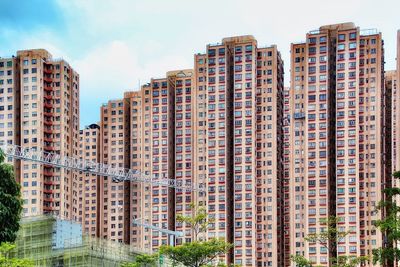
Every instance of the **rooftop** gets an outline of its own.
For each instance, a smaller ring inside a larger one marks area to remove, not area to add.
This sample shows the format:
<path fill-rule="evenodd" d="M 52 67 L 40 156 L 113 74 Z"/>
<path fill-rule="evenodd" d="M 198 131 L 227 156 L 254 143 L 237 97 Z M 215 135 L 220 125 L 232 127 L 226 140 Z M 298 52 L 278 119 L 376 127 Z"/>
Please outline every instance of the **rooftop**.
<path fill-rule="evenodd" d="M 356 28 L 355 24 L 352 22 L 345 22 L 347 23 L 332 24 L 328 25 L 324 25 L 319 28 L 320 31 L 327 30 L 347 30 Z"/>
<path fill-rule="evenodd" d="M 190 77 L 193 76 L 194 70 L 192 69 L 182 69 L 184 70 L 180 70 L 168 71 L 166 74 L 167 78 L 169 76 L 186 77 Z"/>
<path fill-rule="evenodd" d="M 229 43 L 233 42 L 238 43 L 242 43 L 256 41 L 255 37 L 251 35 L 242 35 L 244 36 L 239 36 L 227 37 L 222 39 L 222 43 Z"/>
<path fill-rule="evenodd" d="M 17 51 L 17 56 L 20 57 L 38 56 L 39 56 L 47 60 L 51 60 L 52 58 L 52 56 L 47 50 L 43 49 L 29 49 L 27 50 L 21 50 Z"/>

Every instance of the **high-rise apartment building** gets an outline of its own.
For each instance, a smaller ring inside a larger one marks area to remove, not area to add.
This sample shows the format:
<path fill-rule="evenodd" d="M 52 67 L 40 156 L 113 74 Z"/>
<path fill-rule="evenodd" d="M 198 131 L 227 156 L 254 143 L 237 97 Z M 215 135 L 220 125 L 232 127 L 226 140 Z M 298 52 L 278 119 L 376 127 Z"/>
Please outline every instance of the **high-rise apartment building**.
<path fill-rule="evenodd" d="M 329 257 L 337 254 L 352 256 L 370 255 L 373 249 L 382 245 L 382 234 L 374 228 L 373 222 L 380 218 L 380 213 L 375 211 L 375 206 L 382 198 L 382 187 L 391 170 L 387 166 L 386 161 L 390 152 L 385 136 L 391 136 L 387 131 L 386 108 L 388 96 L 384 91 L 383 52 L 383 41 L 380 33 L 374 30 L 362 31 L 352 23 L 322 26 L 318 30 L 307 33 L 306 42 L 291 44 L 291 79 L 290 98 L 289 153 L 285 156 L 289 166 L 286 176 L 285 191 L 287 198 L 285 210 L 285 237 L 289 239 L 285 247 L 286 255 L 300 254 L 310 259 L 318 265 L 328 266 Z M 326 226 L 321 222 L 330 215 L 336 216 L 339 220 L 337 228 L 350 233 L 329 251 L 322 245 L 304 241 L 305 236 L 325 230 Z M 286 257 L 286 265 L 294 265 Z"/>
<path fill-rule="evenodd" d="M 152 119 L 151 96 L 150 92 L 151 88 L 149 85 L 144 85 L 140 91 L 129 93 L 130 113 L 130 148 L 131 154 L 130 163 L 131 169 L 137 170 L 146 175 L 150 175 L 152 168 L 152 156 L 151 145 Z M 151 185 L 147 183 L 131 183 L 131 206 L 130 210 L 132 219 L 145 219 L 147 223 L 151 224 L 152 212 Z M 132 225 L 130 236 L 130 242 L 132 246 L 140 248 L 147 251 L 151 249 L 151 237 L 152 231 L 146 228 L 140 227 L 136 225 Z"/>
<path fill-rule="evenodd" d="M 257 47 L 257 41 L 251 36 L 224 38 L 221 44 L 208 45 L 206 53 L 195 55 L 196 90 L 194 94 L 196 100 L 195 137 L 195 174 L 196 184 L 205 186 L 207 193 L 197 201 L 206 204 L 208 215 L 215 220 L 207 232 L 207 237 L 221 237 L 235 244 L 233 251 L 227 255 L 226 261 L 245 266 L 271 266 L 282 261 L 283 240 L 279 237 L 282 233 L 282 206 L 281 185 L 283 174 L 283 64 L 276 46 L 261 48 Z"/>
<path fill-rule="evenodd" d="M 391 121 L 391 153 L 392 157 L 391 166 L 392 172 L 396 171 L 396 169 L 400 166 L 398 162 L 399 161 L 398 154 L 400 143 L 398 142 L 399 138 L 399 128 L 400 126 L 398 122 L 399 114 L 400 97 L 398 89 L 398 73 L 395 69 L 390 71 L 385 71 L 385 91 L 391 95 L 390 101 L 391 101 L 390 111 Z"/>
<path fill-rule="evenodd" d="M 118 100 L 112 100 L 105 104 L 101 107 L 100 138 L 100 162 L 114 167 L 125 168 L 130 168 L 130 148 L 129 144 L 130 128 L 130 121 L 129 112 L 130 110 L 129 99 L 125 98 Z M 100 237 L 108 238 L 114 241 L 129 243 L 130 236 L 129 235 L 132 222 L 130 216 L 130 186 L 129 182 L 114 182 L 112 177 L 104 177 L 100 180 L 99 189 L 99 206 L 100 214 L 99 229 Z"/>
<path fill-rule="evenodd" d="M 220 237 L 236 245 L 223 260 L 245 266 L 272 266 L 283 261 L 283 229 L 283 201 L 282 197 L 283 167 L 283 122 L 284 116 L 283 63 L 276 46 L 259 48 L 253 36 L 224 38 L 221 44 L 207 46 L 207 53 L 195 55 L 194 70 L 168 71 L 165 78 L 153 79 L 138 92 L 126 93 L 123 100 L 113 101 L 102 107 L 101 131 L 100 136 L 102 150 L 100 160 L 105 163 L 117 164 L 121 167 L 129 167 L 160 180 L 167 178 L 174 179 L 179 183 L 203 188 L 204 191 L 188 191 L 141 183 L 133 183 L 128 187 L 105 180 L 109 186 L 122 189 L 117 192 L 105 187 L 99 191 L 104 192 L 102 207 L 104 211 L 103 236 L 126 242 L 143 249 L 157 250 L 160 246 L 169 243 L 169 237 L 165 234 L 134 225 L 125 226 L 135 218 L 145 219 L 148 223 L 161 228 L 184 232 L 183 237 L 177 237 L 174 243 L 179 244 L 197 239 Z M 196 237 L 189 226 L 176 221 L 176 216 L 194 214 L 192 203 L 205 207 L 209 216 L 214 220 L 207 232 Z M 124 198 L 130 194 L 130 203 Z M 119 222 L 114 222 L 120 216 Z"/>
<path fill-rule="evenodd" d="M 399 86 L 400 76 L 400 29 L 397 33 L 397 67 L 396 71 L 390 72 L 388 75 L 390 79 L 386 79 L 386 82 L 391 81 L 392 91 L 392 150 L 392 168 L 394 172 L 400 170 L 400 122 L 399 124 L 400 116 L 400 90 Z"/>
<path fill-rule="evenodd" d="M 148 183 L 116 182 L 110 177 L 99 177 L 31 162 L 15 161 L 16 176 L 22 187 L 25 215 L 50 213 L 79 221 L 86 233 L 129 244 L 143 250 L 153 251 L 170 242 L 169 235 L 132 224 L 136 218 L 160 228 L 182 232 L 184 236 L 173 238 L 177 245 L 197 239 L 222 238 L 234 245 L 233 249 L 219 260 L 243 266 L 294 266 L 289 255 L 303 255 L 319 265 L 329 266 L 329 258 L 336 255 L 358 256 L 371 255 L 373 249 L 383 245 L 383 236 L 373 225 L 383 215 L 374 208 L 384 196 L 381 190 L 391 182 L 390 172 L 400 169 L 400 122 L 400 96 L 398 82 L 400 78 L 400 30 L 397 39 L 397 70 L 384 72 L 384 53 L 382 35 L 375 30 L 361 30 L 352 23 L 323 26 L 307 34 L 305 42 L 291 44 L 291 88 L 283 88 L 283 63 L 276 46 L 260 47 L 253 36 L 225 37 L 221 43 L 207 45 L 206 52 L 194 55 L 194 68 L 167 72 L 164 78 L 153 79 L 135 92 L 126 92 L 122 99 L 110 101 L 101 107 L 101 122 L 79 131 L 79 76 L 65 60 L 55 59 L 44 49 L 18 51 L 16 57 L 0 58 L 0 143 L 16 144 L 58 154 L 136 170 L 157 180 L 172 179 L 183 185 L 192 185 L 205 191 L 186 191 Z M 330 215 L 338 218 L 337 228 L 349 234 L 328 251 L 324 245 L 304 241 L 307 235 L 327 230 L 324 222 Z M 188 225 L 177 222 L 177 216 L 195 214 L 192 203 L 204 207 L 212 221 L 206 233 L 197 236 Z"/>
<path fill-rule="evenodd" d="M 42 49 L 18 51 L 16 57 L 5 59 L 0 59 L 0 143 L 4 142 L 56 153 L 66 156 L 76 157 L 78 153 L 79 115 L 79 76 L 66 61 L 52 58 L 51 54 Z M 71 171 L 38 164 L 33 162 L 17 162 L 15 166 L 17 179 L 21 184 L 24 204 L 23 215 L 29 215 L 47 213 L 51 213 L 69 218 L 72 216 L 72 181 L 78 177 Z"/>
<path fill-rule="evenodd" d="M 99 203 L 98 199 L 99 195 L 99 186 L 101 177 L 93 174 L 83 173 L 79 173 L 78 180 L 73 182 L 73 192 L 74 220 L 81 223 L 83 232 L 93 236 L 99 236 L 99 229 L 98 225 L 100 221 L 99 218 Z M 79 131 L 79 158 L 83 160 L 94 162 L 99 162 L 100 158 L 100 126 L 96 124 L 92 124 Z"/>
<path fill-rule="evenodd" d="M 16 57 L 12 57 L 8 58 L 0 58 L 0 144 L 20 144 L 20 114 L 16 109 L 20 109 L 19 71 L 19 63 Z M 18 163 L 11 158 L 6 159 L 10 163 L 16 163 L 16 177 L 19 182 L 20 180 Z"/>
<path fill-rule="evenodd" d="M 391 168 L 392 172 L 400 171 L 400 125 L 399 121 L 400 115 L 400 93 L 399 89 L 400 69 L 400 29 L 397 33 L 397 55 L 396 70 L 388 71 L 385 72 L 385 86 L 387 93 L 391 95 L 391 108 L 390 106 L 391 114 L 391 153 L 392 151 Z M 396 179 L 392 179 L 391 184 L 388 184 L 395 187 L 399 187 L 399 181 Z M 396 202 L 400 201 L 398 197 Z"/>
<path fill-rule="evenodd" d="M 150 83 L 143 86 L 139 92 L 130 92 L 131 123 L 130 142 L 132 154 L 131 163 L 131 168 L 152 176 L 155 180 L 170 179 L 175 179 L 179 182 L 186 185 L 193 184 L 192 177 L 192 148 L 193 144 L 192 131 L 192 102 L 193 70 L 168 71 L 166 78 L 152 79 Z M 180 225 L 175 221 L 176 214 L 183 213 L 187 214 L 191 212 L 190 205 L 193 201 L 193 192 L 173 189 L 155 185 L 133 183 L 131 187 L 131 217 L 144 219 L 147 223 L 165 229 L 176 229 L 185 233 L 185 237 L 190 239 L 191 233 L 187 225 Z M 156 231 L 150 232 L 145 228 L 132 225 L 131 244 L 146 249 L 155 249 L 170 242 L 167 235 Z M 183 240 L 179 239 L 175 243 L 180 244 Z"/>

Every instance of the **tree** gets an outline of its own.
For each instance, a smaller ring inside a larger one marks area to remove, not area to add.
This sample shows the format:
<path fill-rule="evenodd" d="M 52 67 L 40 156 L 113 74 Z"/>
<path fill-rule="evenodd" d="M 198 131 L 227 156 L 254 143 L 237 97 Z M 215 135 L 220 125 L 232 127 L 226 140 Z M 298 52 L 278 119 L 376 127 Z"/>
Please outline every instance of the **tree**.
<path fill-rule="evenodd" d="M 135 261 L 132 263 L 125 263 L 120 266 L 122 267 L 155 267 L 157 262 L 157 255 L 155 254 L 151 255 L 143 254 L 144 255 L 140 255 L 136 256 Z"/>
<path fill-rule="evenodd" d="M 332 267 L 356 267 L 361 263 L 368 260 L 368 257 L 358 257 L 342 255 L 338 255 L 335 251 L 338 243 L 344 239 L 350 232 L 342 231 L 337 227 L 338 220 L 335 216 L 331 216 L 321 221 L 321 225 L 326 225 L 326 230 L 308 235 L 305 240 L 310 243 L 317 243 L 326 248 L 330 256 L 329 260 Z M 302 267 L 313 267 L 313 262 L 300 255 L 291 255 L 291 260 L 296 263 L 297 266 Z"/>
<path fill-rule="evenodd" d="M 4 153 L 0 149 L 0 244 L 3 242 L 14 242 L 16 238 L 17 232 L 19 229 L 19 222 L 21 217 L 22 205 L 20 186 L 15 180 L 14 175 L 13 166 L 8 164 L 4 163 L 5 157 Z"/>
<path fill-rule="evenodd" d="M 206 231 L 209 225 L 212 220 L 209 221 L 206 210 L 203 206 L 198 208 L 192 203 L 191 207 L 194 212 L 194 216 L 189 216 L 177 215 L 177 221 L 185 224 L 191 228 L 193 233 L 194 238 L 194 242 L 187 242 L 181 245 L 173 247 L 174 246 L 162 246 L 160 249 L 160 254 L 168 257 L 175 263 L 179 263 L 188 267 L 197 267 L 209 265 L 219 256 L 228 252 L 233 246 L 221 239 L 213 238 L 207 241 L 198 241 L 199 234 Z"/>
<path fill-rule="evenodd" d="M 399 198 L 400 194 L 400 188 L 393 187 L 389 187 L 384 189 L 385 200 L 381 201 L 378 205 L 377 210 L 382 210 L 384 214 L 384 218 L 375 222 L 375 226 L 384 234 L 384 243 L 382 248 L 374 249 L 373 252 L 373 262 L 375 263 L 379 262 L 383 266 L 397 266 L 400 259 L 400 250 L 398 246 L 400 239 L 400 208 L 397 204 L 396 198 Z M 392 174 L 395 179 L 400 179 L 400 171 L 398 171 Z"/>
<path fill-rule="evenodd" d="M 189 243 L 185 243 L 179 246 L 174 247 L 172 246 L 164 246 L 160 248 L 160 253 L 170 258 L 173 262 L 182 264 L 189 267 L 198 267 L 203 266 L 209 264 L 220 255 L 229 251 L 231 245 L 220 239 L 214 238 L 208 241 L 196 241 Z"/>
<path fill-rule="evenodd" d="M 177 215 L 176 220 L 177 222 L 184 223 L 188 226 L 192 228 L 194 239 L 196 242 L 198 239 L 198 235 L 202 232 L 206 232 L 208 226 L 213 220 L 208 219 L 207 212 L 205 208 L 206 207 L 201 206 L 198 208 L 192 203 L 190 206 L 193 211 L 194 209 L 194 216 L 188 216 L 180 215 L 182 214 Z"/>
<path fill-rule="evenodd" d="M 0 246 L 0 266 L 15 267 L 33 267 L 34 265 L 33 261 L 28 259 L 23 259 L 11 258 L 12 251 L 14 250 L 16 246 L 15 245 L 8 242 L 3 242 Z"/>
<path fill-rule="evenodd" d="M 308 260 L 303 256 L 299 255 L 292 255 L 290 256 L 292 261 L 295 262 L 298 267 L 312 267 L 312 262 Z"/>

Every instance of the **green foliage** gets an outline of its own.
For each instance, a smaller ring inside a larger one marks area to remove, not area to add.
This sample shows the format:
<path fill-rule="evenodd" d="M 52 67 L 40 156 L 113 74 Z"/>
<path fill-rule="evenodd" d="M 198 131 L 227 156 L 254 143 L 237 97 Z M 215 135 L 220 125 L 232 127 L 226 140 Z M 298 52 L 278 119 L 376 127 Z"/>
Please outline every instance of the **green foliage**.
<path fill-rule="evenodd" d="M 373 250 L 373 262 L 388 266 L 396 266 L 400 258 L 400 250 L 398 246 L 400 239 L 400 208 L 396 202 L 396 198 L 399 198 L 400 194 L 400 188 L 392 187 L 388 188 L 385 188 L 383 192 L 385 193 L 386 199 L 378 204 L 377 210 L 382 210 L 384 214 L 384 218 L 375 222 L 375 226 L 384 234 L 385 238 L 385 243 L 383 247 Z M 393 176 L 396 180 L 400 178 L 400 171 L 393 172 Z"/>
<path fill-rule="evenodd" d="M 194 204 L 191 204 L 191 209 L 194 211 L 195 215 L 193 216 L 184 216 L 180 214 L 176 216 L 176 221 L 179 222 L 184 223 L 188 226 L 192 228 L 195 241 L 196 240 L 197 240 L 199 233 L 204 232 L 207 230 L 208 226 L 213 220 L 208 219 L 206 208 L 201 206 L 197 208 Z"/>
<path fill-rule="evenodd" d="M 236 264 L 232 264 L 228 265 L 223 262 L 218 262 L 216 266 L 217 267 L 240 267 L 241 265 Z M 201 267 L 209 267 L 214 266 L 210 264 L 206 265 Z"/>
<path fill-rule="evenodd" d="M 301 267 L 312 267 L 312 262 L 307 259 L 303 256 L 299 255 L 291 255 L 290 257 L 293 262 L 296 263 L 296 266 Z"/>
<path fill-rule="evenodd" d="M 348 232 L 339 231 L 336 225 L 338 223 L 338 219 L 334 216 L 330 216 L 326 219 L 322 219 L 321 221 L 321 225 L 326 226 L 326 230 L 321 232 L 308 235 L 305 239 L 307 241 L 311 243 L 318 243 L 322 245 L 328 249 L 328 251 L 332 248 L 336 246 L 337 242 L 339 242 L 344 239 Z"/>
<path fill-rule="evenodd" d="M 33 261 L 28 259 L 22 259 L 12 258 L 10 257 L 12 250 L 16 249 L 15 248 L 15 245 L 7 242 L 5 242 L 0 245 L 0 266 L 15 267 L 33 267 L 34 265 Z"/>
<path fill-rule="evenodd" d="M 120 266 L 122 267 L 153 267 L 157 266 L 157 260 L 158 258 L 156 254 L 151 255 L 143 254 L 144 255 L 140 255 L 136 256 L 135 261 L 131 263 L 125 263 Z"/>
<path fill-rule="evenodd" d="M 330 259 L 332 267 L 355 267 L 359 266 L 360 263 L 365 262 L 369 260 L 369 258 L 364 256 L 362 257 L 347 256 L 343 255 L 344 256 L 339 256 L 335 258 L 332 258 Z"/>
<path fill-rule="evenodd" d="M 189 267 L 198 267 L 209 264 L 218 256 L 227 252 L 232 248 L 232 245 L 222 240 L 216 239 L 210 239 L 212 240 L 202 242 L 196 241 L 189 243 L 185 243 L 182 245 L 174 247 L 172 246 L 165 246 L 161 247 L 160 252 L 161 254 L 165 255 L 173 261 L 173 262 L 182 264 Z"/>
<path fill-rule="evenodd" d="M 192 203 L 191 207 L 194 212 L 194 216 L 187 216 L 177 215 L 177 221 L 183 223 L 191 227 L 193 232 L 195 241 L 190 243 L 185 243 L 179 246 L 174 247 L 172 246 L 162 246 L 160 249 L 160 254 L 164 255 L 171 259 L 175 264 L 179 263 L 188 267 L 197 267 L 210 265 L 214 259 L 221 255 L 226 253 L 234 246 L 222 240 L 214 238 L 207 241 L 198 241 L 198 235 L 206 230 L 211 221 L 208 218 L 206 210 L 203 206 L 198 208 Z"/>
<path fill-rule="evenodd" d="M 16 238 L 17 231 L 19 230 L 19 222 L 21 217 L 22 205 L 20 186 L 16 181 L 14 177 L 14 173 L 13 168 L 11 165 L 4 163 L 5 155 L 0 149 L 0 243 L 5 242 L 14 242 Z"/>
<path fill-rule="evenodd" d="M 324 246 L 327 250 L 333 254 L 338 242 L 342 241 L 350 232 L 340 231 L 337 225 L 339 219 L 334 216 L 330 216 L 327 218 L 321 220 L 321 225 L 326 227 L 321 232 L 308 235 L 305 240 L 311 243 L 317 243 L 320 245 Z M 329 259 L 331 267 L 357 267 L 361 263 L 369 260 L 369 257 L 357 257 L 342 255 L 337 255 L 336 257 L 332 257 Z M 312 262 L 303 256 L 299 255 L 291 255 L 291 260 L 299 267 L 315 267 Z"/>

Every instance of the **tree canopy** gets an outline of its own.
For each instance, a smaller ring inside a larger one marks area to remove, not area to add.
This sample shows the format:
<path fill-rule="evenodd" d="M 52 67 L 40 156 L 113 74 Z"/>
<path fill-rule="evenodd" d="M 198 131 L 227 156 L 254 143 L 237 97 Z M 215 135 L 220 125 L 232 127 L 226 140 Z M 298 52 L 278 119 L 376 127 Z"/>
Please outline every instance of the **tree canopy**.
<path fill-rule="evenodd" d="M 200 241 L 188 242 L 176 247 L 171 246 L 167 246 L 161 247 L 160 253 L 165 255 L 173 261 L 184 265 L 190 267 L 198 267 L 206 265 L 210 263 L 220 255 L 229 251 L 231 245 L 222 240 L 218 239 L 210 239 L 212 240 L 199 242 Z"/>
<path fill-rule="evenodd" d="M 326 230 L 311 234 L 305 237 L 305 240 L 310 243 L 315 243 L 320 245 L 326 248 L 326 250 L 332 255 L 329 259 L 331 267 L 356 267 L 361 263 L 370 259 L 367 257 L 358 257 L 343 255 L 338 255 L 335 250 L 338 243 L 344 239 L 349 233 L 349 232 L 339 230 L 336 224 L 340 221 L 334 216 L 330 216 L 327 218 L 321 220 L 321 225 L 326 226 Z M 296 263 L 297 266 L 302 267 L 311 267 L 315 266 L 313 262 L 301 255 L 291 255 L 291 260 Z"/>
<path fill-rule="evenodd" d="M 400 196 L 400 188 L 390 186 L 383 190 L 385 196 L 385 200 L 381 201 L 378 206 L 377 209 L 382 211 L 384 215 L 383 219 L 375 222 L 375 226 L 384 234 L 385 238 L 383 246 L 379 248 L 373 250 L 373 261 L 375 264 L 379 262 L 381 266 L 397 266 L 400 259 L 400 250 L 398 246 L 400 239 L 400 208 L 397 204 L 397 201 Z M 400 179 L 400 171 L 393 173 L 394 179 Z"/>
<path fill-rule="evenodd" d="M 15 267 L 33 267 L 34 265 L 33 261 L 28 259 L 24 259 L 12 258 L 11 256 L 11 252 L 15 249 L 15 245 L 7 242 L 3 242 L 0 246 L 0 266 Z"/>
<path fill-rule="evenodd" d="M 188 267 L 192 267 L 209 266 L 219 256 L 227 253 L 233 246 L 223 240 L 215 238 L 205 241 L 198 241 L 199 234 L 206 231 L 211 221 L 208 218 L 206 210 L 204 207 L 196 207 L 193 203 L 191 206 L 194 214 L 190 216 L 177 215 L 177 221 L 184 223 L 192 229 L 194 240 L 193 242 L 186 242 L 181 245 L 173 247 L 174 246 L 162 246 L 160 250 L 160 254 L 165 255 L 175 263 L 179 263 Z"/>
<path fill-rule="evenodd" d="M 186 216 L 179 214 L 176 217 L 176 221 L 179 222 L 184 223 L 188 226 L 192 228 L 194 239 L 196 242 L 198 239 L 198 235 L 202 232 L 206 232 L 208 226 L 213 220 L 208 219 L 207 211 L 206 210 L 204 206 L 197 207 L 193 204 L 191 204 L 191 209 L 194 210 L 194 216 Z"/>
<path fill-rule="evenodd" d="M 21 216 L 22 206 L 22 201 L 21 196 L 20 185 L 15 181 L 13 166 L 8 164 L 4 163 L 5 157 L 4 153 L 0 150 L 0 244 L 3 242 L 14 242 L 16 238 L 17 232 L 19 229 L 19 224 Z"/>
<path fill-rule="evenodd" d="M 120 266 L 122 267 L 153 267 L 157 266 L 157 256 L 159 255 L 155 254 L 151 255 L 143 254 L 144 255 L 140 255 L 136 256 L 135 261 L 131 263 L 125 263 Z"/>

